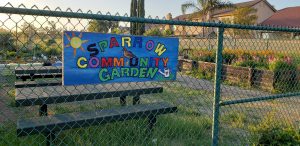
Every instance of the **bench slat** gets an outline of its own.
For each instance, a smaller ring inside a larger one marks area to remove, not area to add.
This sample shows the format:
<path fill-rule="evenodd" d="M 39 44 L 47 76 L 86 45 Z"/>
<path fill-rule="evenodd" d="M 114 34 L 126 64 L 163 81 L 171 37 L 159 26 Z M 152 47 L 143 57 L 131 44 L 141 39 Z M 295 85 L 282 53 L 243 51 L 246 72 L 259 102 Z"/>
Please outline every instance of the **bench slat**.
<path fill-rule="evenodd" d="M 16 79 L 29 79 L 44 78 L 62 78 L 62 74 L 60 73 L 41 73 L 37 74 L 16 74 Z"/>
<path fill-rule="evenodd" d="M 16 96 L 15 98 L 16 106 L 29 106 L 47 104 L 51 104 L 69 102 L 100 99 L 116 97 L 127 96 L 133 96 L 145 94 L 163 93 L 163 88 L 154 84 L 150 83 L 135 83 L 124 83 L 106 84 L 90 85 L 68 86 L 57 86 L 39 87 L 17 88 L 16 91 Z"/>
<path fill-rule="evenodd" d="M 57 80 L 53 80 L 55 81 L 21 81 L 15 82 L 15 88 L 19 88 L 32 87 L 37 87 L 52 86 L 57 86 L 62 85 L 62 82 Z"/>
<path fill-rule="evenodd" d="M 15 70 L 15 74 L 35 74 L 50 73 L 62 73 L 62 67 L 48 66 L 21 66 L 23 67 L 19 66 L 21 67 L 16 67 Z"/>
<path fill-rule="evenodd" d="M 17 132 L 18 136 L 23 136 L 56 131 L 60 131 L 70 129 L 90 126 L 108 123 L 119 121 L 131 120 L 132 119 L 145 118 L 150 116 L 154 116 L 162 114 L 172 113 L 177 112 L 177 107 L 171 105 L 167 103 L 157 103 L 136 105 L 132 106 L 120 107 L 112 109 L 100 110 L 89 112 L 85 112 L 71 113 L 42 117 L 30 118 L 32 119 L 19 120 L 17 126 Z"/>

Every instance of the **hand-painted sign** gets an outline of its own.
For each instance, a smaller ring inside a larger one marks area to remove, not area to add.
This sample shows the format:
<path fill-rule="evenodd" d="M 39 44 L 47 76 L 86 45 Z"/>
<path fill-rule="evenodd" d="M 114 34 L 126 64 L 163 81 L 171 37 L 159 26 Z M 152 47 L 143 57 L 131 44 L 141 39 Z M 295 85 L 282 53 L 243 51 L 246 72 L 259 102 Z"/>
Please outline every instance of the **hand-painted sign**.
<path fill-rule="evenodd" d="M 145 37 L 141 36 L 134 36 L 110 34 L 65 31 L 63 38 L 63 43 L 64 47 L 63 52 L 63 81 L 64 85 L 94 84 L 120 82 L 133 82 L 154 81 L 175 80 L 176 78 L 178 53 L 178 48 L 179 42 L 178 38 Z"/>

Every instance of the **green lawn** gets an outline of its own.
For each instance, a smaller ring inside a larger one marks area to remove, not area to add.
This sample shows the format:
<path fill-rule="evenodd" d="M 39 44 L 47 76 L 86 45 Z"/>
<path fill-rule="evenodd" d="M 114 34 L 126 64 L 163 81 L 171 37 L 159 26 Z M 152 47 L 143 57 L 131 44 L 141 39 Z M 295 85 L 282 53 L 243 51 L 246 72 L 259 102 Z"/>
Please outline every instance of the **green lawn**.
<path fill-rule="evenodd" d="M 180 146 L 193 145 L 210 145 L 211 140 L 212 118 L 212 112 L 213 94 L 202 90 L 195 90 L 183 87 L 176 83 L 166 83 L 164 87 L 164 92 L 160 94 L 146 95 L 141 96 L 141 103 L 150 103 L 162 101 L 168 102 L 177 106 L 179 111 L 176 113 L 159 116 L 157 123 L 152 133 L 147 133 L 147 119 L 141 119 L 112 123 L 89 127 L 68 130 L 57 133 L 57 137 L 55 141 L 55 145 L 116 145 L 176 145 Z M 226 107 L 222 107 L 221 112 L 222 116 L 220 118 L 221 124 L 220 139 L 222 145 L 247 145 L 256 143 L 257 139 L 252 138 L 255 136 L 250 132 L 252 127 L 261 123 L 266 114 L 274 111 L 273 107 L 283 107 L 288 106 L 280 102 L 269 101 L 251 104 L 239 105 Z M 50 114 L 57 114 L 102 109 L 119 106 L 119 101 L 117 97 L 113 99 L 107 99 L 91 101 L 50 105 L 49 109 Z M 16 121 L 8 120 L 11 122 L 0 123 L 0 145 L 45 145 L 45 138 L 42 134 L 18 138 L 16 134 Z M 37 106 L 33 107 L 19 107 L 21 108 L 12 107 L 15 112 L 19 112 L 18 117 L 30 117 L 37 116 Z M 278 115 L 284 115 L 285 109 L 281 110 L 276 110 Z M 291 119 L 280 118 L 281 121 L 286 121 Z M 132 102 L 132 98 L 128 98 L 128 104 Z M 11 94 L 10 99 L 15 98 Z M 7 106 L 14 106 L 9 104 Z"/>

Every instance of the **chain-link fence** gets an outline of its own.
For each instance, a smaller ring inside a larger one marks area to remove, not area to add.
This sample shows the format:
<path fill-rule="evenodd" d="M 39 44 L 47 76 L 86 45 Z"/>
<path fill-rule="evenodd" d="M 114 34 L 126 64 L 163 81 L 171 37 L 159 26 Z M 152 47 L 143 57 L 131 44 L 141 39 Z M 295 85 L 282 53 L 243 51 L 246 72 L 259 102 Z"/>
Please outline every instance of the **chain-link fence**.
<path fill-rule="evenodd" d="M 145 145 L 296 145 L 300 145 L 299 121 L 300 117 L 300 50 L 299 29 L 256 26 L 233 25 L 220 23 L 207 23 L 171 20 L 148 19 L 106 14 L 68 10 L 64 11 L 59 8 L 53 10 L 47 7 L 41 9 L 36 7 L 26 8 L 22 5 L 15 7 L 8 4 L 0 9 L 0 110 L 0 145 Z M 62 86 L 61 63 L 63 46 L 62 41 L 63 31 L 72 31 L 95 32 L 130 35 L 130 23 L 144 23 L 146 36 L 179 37 L 179 46 L 178 71 L 176 81 L 118 83 L 111 84 L 70 86 Z"/>

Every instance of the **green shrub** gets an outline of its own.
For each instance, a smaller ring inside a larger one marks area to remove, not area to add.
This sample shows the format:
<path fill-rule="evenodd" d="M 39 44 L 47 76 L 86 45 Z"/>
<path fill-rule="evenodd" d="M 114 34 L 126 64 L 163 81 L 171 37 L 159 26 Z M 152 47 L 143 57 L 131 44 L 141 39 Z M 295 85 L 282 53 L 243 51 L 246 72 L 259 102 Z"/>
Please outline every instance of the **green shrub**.
<path fill-rule="evenodd" d="M 290 64 L 283 61 L 276 61 L 272 63 L 271 62 L 269 67 L 274 73 L 275 77 L 275 81 L 274 85 L 275 91 L 282 93 L 283 92 L 288 92 L 293 91 L 298 88 L 297 87 L 298 81 L 296 80 L 297 70 L 297 66 L 294 64 Z"/>
<path fill-rule="evenodd" d="M 236 66 L 245 67 L 253 68 L 268 69 L 269 67 L 267 63 L 263 62 L 259 62 L 252 60 L 244 60 L 246 61 L 237 62 L 232 65 Z"/>
<path fill-rule="evenodd" d="M 264 119 L 260 123 L 250 126 L 249 125 L 249 129 L 253 134 L 253 144 L 256 145 L 263 145 L 280 146 L 284 145 L 289 146 L 295 146 L 300 144 L 300 132 L 298 128 L 298 130 L 294 127 L 288 124 L 285 124 L 278 120 L 275 116 L 275 112 L 270 112 L 270 113 L 266 115 Z"/>
<path fill-rule="evenodd" d="M 216 55 L 215 51 L 204 51 L 200 54 L 195 53 L 191 53 L 193 54 L 191 58 L 193 58 L 191 59 L 197 61 L 210 62 L 215 62 L 216 56 Z"/>
<path fill-rule="evenodd" d="M 10 58 L 16 57 L 16 52 L 14 51 L 7 51 L 7 56 Z"/>
<path fill-rule="evenodd" d="M 236 111 L 232 111 L 234 112 L 230 112 L 223 115 L 222 116 L 221 118 L 223 122 L 230 125 L 231 127 L 236 128 L 243 128 L 246 122 L 247 118 L 247 117 L 244 113 Z"/>
<path fill-rule="evenodd" d="M 164 30 L 162 34 L 164 36 L 169 36 L 173 35 L 173 31 L 169 29 L 165 30 Z"/>
<path fill-rule="evenodd" d="M 196 78 L 201 79 L 213 80 L 214 78 L 214 71 L 210 70 L 194 69 L 189 73 L 187 74 Z"/>
<path fill-rule="evenodd" d="M 0 43 L 1 41 L 0 46 L 1 49 L 12 50 L 16 50 L 15 45 L 15 41 L 12 33 L 8 32 L 0 32 Z"/>
<path fill-rule="evenodd" d="M 56 43 L 55 39 L 49 39 L 46 43 L 47 46 L 51 46 L 52 44 L 56 44 Z"/>
<path fill-rule="evenodd" d="M 36 44 L 34 48 L 35 52 L 36 57 L 37 56 L 41 56 L 41 54 L 46 54 L 46 50 L 45 47 L 41 46 L 43 45 L 37 44 Z"/>
<path fill-rule="evenodd" d="M 153 28 L 148 30 L 143 34 L 146 36 L 162 36 L 163 35 L 161 31 L 157 28 Z"/>
<path fill-rule="evenodd" d="M 113 28 L 111 32 L 111 33 L 115 34 L 119 34 L 124 33 L 120 30 L 122 29 L 117 28 Z"/>
<path fill-rule="evenodd" d="M 5 55 L 4 50 L 0 50 L 0 57 L 4 57 Z"/>
<path fill-rule="evenodd" d="M 223 63 L 226 64 L 232 64 L 233 61 L 237 59 L 238 56 L 236 54 L 227 52 L 224 52 L 222 55 L 223 59 Z"/>
<path fill-rule="evenodd" d="M 45 50 L 45 54 L 49 56 L 56 56 L 61 54 L 61 50 L 58 48 L 53 48 L 49 47 Z"/>
<path fill-rule="evenodd" d="M 200 62 L 201 61 L 210 62 L 215 62 L 216 56 L 215 58 L 215 53 L 211 54 L 213 55 L 203 56 L 199 57 Z"/>
<path fill-rule="evenodd" d="M 243 52 L 241 56 L 241 58 L 243 58 L 245 60 L 252 60 L 253 58 L 251 54 L 247 52 Z"/>
<path fill-rule="evenodd" d="M 284 61 L 278 60 L 280 61 L 276 61 L 271 63 L 270 64 L 269 66 L 270 70 L 274 71 L 285 70 L 292 70 L 296 69 L 296 65 L 294 64 L 290 64 Z"/>
<path fill-rule="evenodd" d="M 287 128 L 275 127 L 274 128 L 268 129 L 262 132 L 261 135 L 261 136 L 258 141 L 258 145 L 262 145 L 287 146 L 293 146 L 300 145 L 300 133 L 296 131 L 290 127 Z"/>

